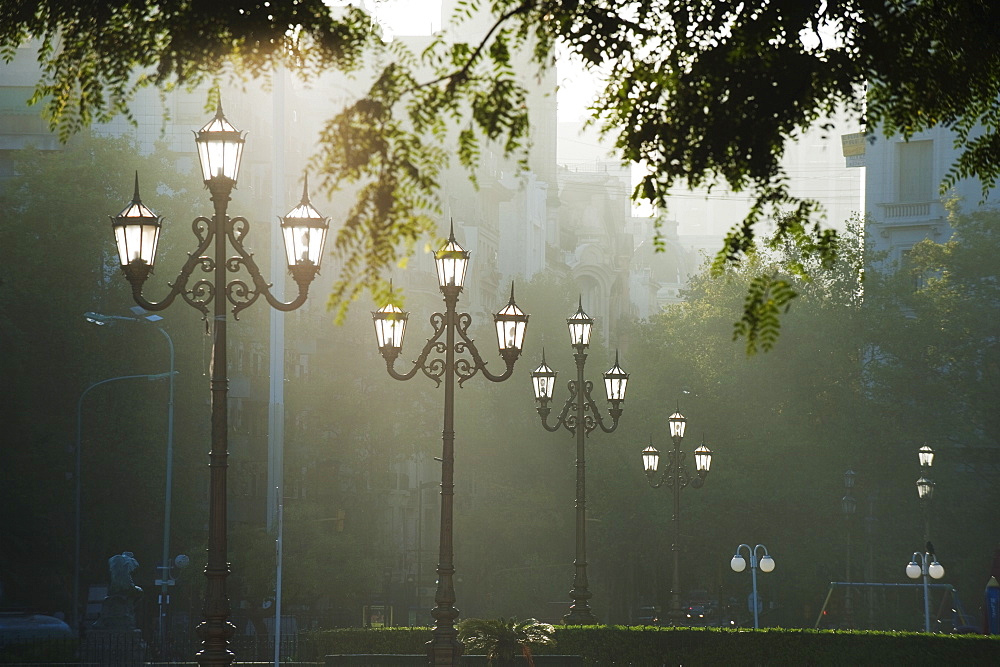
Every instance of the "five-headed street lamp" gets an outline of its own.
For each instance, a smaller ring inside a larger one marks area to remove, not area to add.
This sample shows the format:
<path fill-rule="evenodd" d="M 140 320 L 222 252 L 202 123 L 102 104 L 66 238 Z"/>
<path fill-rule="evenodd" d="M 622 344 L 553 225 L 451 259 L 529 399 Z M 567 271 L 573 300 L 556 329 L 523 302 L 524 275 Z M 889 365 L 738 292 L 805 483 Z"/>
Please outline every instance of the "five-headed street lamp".
<path fill-rule="evenodd" d="M 918 495 L 922 509 L 924 521 L 924 542 L 930 541 L 929 512 L 929 504 L 933 497 L 936 484 L 927 476 L 932 466 L 935 454 L 934 450 L 929 446 L 925 444 L 918 449 L 918 457 L 922 473 L 916 484 Z"/>
<path fill-rule="evenodd" d="M 202 621 L 197 630 L 203 645 L 196 658 L 201 665 L 230 665 L 234 657 L 228 645 L 235 629 L 230 620 L 230 605 L 225 584 L 230 571 L 227 555 L 227 515 L 226 478 L 228 451 L 228 386 L 226 346 L 227 304 L 231 304 L 234 318 L 262 296 L 275 310 L 292 311 L 305 302 L 310 284 L 319 271 L 329 220 L 318 213 L 309 201 L 306 185 L 300 204 L 280 220 L 289 268 L 299 292 L 291 302 L 281 302 L 274 294 L 243 242 L 251 226 L 245 217 L 230 218 L 226 211 L 237 180 L 245 138 L 224 116 L 220 104 L 216 116 L 196 133 L 196 143 L 205 186 L 209 189 L 214 207 L 213 218 L 197 217 L 191 225 L 198 242 L 162 301 L 152 303 L 142 296 L 143 284 L 153 270 L 162 218 L 141 202 L 136 174 L 134 199 L 112 220 L 122 271 L 131 285 L 134 301 L 149 312 L 167 309 L 178 296 L 208 319 L 212 303 L 213 340 L 211 370 L 211 433 L 207 578 L 207 588 Z M 253 285 L 238 277 L 228 277 L 246 269 Z M 211 275 L 188 283 L 196 269 Z M 228 245 L 237 253 L 229 257 Z"/>
<path fill-rule="evenodd" d="M 624 372 L 619 365 L 617 351 L 614 366 L 604 374 L 606 396 L 611 405 L 609 412 L 613 422 L 609 428 L 605 425 L 591 396 L 593 384 L 584 380 L 585 363 L 594 320 L 582 310 L 582 296 L 578 311 L 567 320 L 571 344 L 576 351 L 574 355 L 577 369 L 577 379 L 568 382 L 569 396 L 554 424 L 548 424 L 549 407 L 548 403 L 552 398 L 556 373 L 545 363 L 544 350 L 541 363 L 531 374 L 533 389 L 543 427 L 552 433 L 563 427 L 576 436 L 576 544 L 575 573 L 570 597 L 573 601 L 568 614 L 562 618 L 566 624 L 585 625 L 598 623 L 587 601 L 592 597 L 587 579 L 586 542 L 585 437 L 598 426 L 606 433 L 612 433 L 617 427 L 622 410 L 629 374 Z"/>
<path fill-rule="evenodd" d="M 658 477 L 659 463 L 659 453 L 651 443 L 642 453 L 642 460 L 648 483 L 654 488 L 665 486 L 673 491 L 673 510 L 671 519 L 672 533 L 671 551 L 672 555 L 671 604 L 669 613 L 672 623 L 677 623 L 682 615 L 681 610 L 679 586 L 679 554 L 680 532 L 679 524 L 681 491 L 690 484 L 694 489 L 703 486 L 711 467 L 712 451 L 703 443 L 695 449 L 694 455 L 697 477 L 692 477 L 685 468 L 681 446 L 686 428 L 686 418 L 678 411 L 669 416 L 668 420 L 673 446 L 667 453 L 668 459 Z"/>
<path fill-rule="evenodd" d="M 760 543 L 751 549 L 748 544 L 740 544 L 730 562 L 733 571 L 741 572 L 745 570 L 747 563 L 740 551 L 745 548 L 749 555 L 752 580 L 752 592 L 750 604 L 753 610 L 754 620 L 754 628 L 759 630 L 759 612 L 762 605 L 757 593 L 757 567 L 764 573 L 768 573 L 774 570 L 775 564 L 773 558 L 769 555 L 765 546 Z M 758 556 L 759 549 L 763 551 L 763 556 Z"/>
<path fill-rule="evenodd" d="M 464 648 L 458 639 L 455 621 L 459 613 L 455 606 L 453 550 L 454 444 L 454 385 L 457 377 L 459 386 L 480 372 L 490 381 L 499 382 L 508 379 L 521 352 L 528 318 L 514 303 L 513 284 L 509 303 L 494 315 L 499 351 L 506 365 L 505 371 L 498 375 L 491 374 L 468 332 L 472 316 L 456 311 L 459 296 L 462 291 L 470 254 L 456 242 L 452 228 L 447 244 L 434 255 L 439 284 L 445 303 L 445 313 L 435 312 L 429 317 L 434 332 L 409 371 L 401 373 L 394 369 L 394 363 L 401 351 L 408 315 L 391 302 L 372 314 L 378 346 L 390 376 L 398 380 L 409 380 L 420 370 L 439 386 L 444 381 L 444 424 L 442 438 L 441 516 L 437 588 L 435 598 L 436 606 L 431 613 L 435 620 L 432 638 L 427 645 L 430 663 L 434 665 L 457 665 Z M 456 354 L 468 353 L 473 359 L 456 358 Z"/>
<path fill-rule="evenodd" d="M 911 561 L 905 568 L 907 576 L 912 579 L 919 579 L 922 575 L 923 583 L 923 592 L 925 632 L 931 632 L 929 601 L 929 578 L 940 579 L 944 576 L 944 567 L 937 562 L 931 543 L 927 542 L 925 553 L 914 552 Z"/>

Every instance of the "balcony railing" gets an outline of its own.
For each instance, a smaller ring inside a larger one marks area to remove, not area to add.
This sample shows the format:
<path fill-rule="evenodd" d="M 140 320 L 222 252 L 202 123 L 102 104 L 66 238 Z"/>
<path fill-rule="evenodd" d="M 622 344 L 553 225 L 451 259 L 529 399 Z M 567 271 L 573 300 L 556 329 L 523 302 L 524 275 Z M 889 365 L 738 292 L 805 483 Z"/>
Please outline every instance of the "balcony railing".
<path fill-rule="evenodd" d="M 935 210 L 939 202 L 929 202 L 886 203 L 878 204 L 883 211 L 885 220 L 889 222 L 907 219 L 929 218 Z"/>

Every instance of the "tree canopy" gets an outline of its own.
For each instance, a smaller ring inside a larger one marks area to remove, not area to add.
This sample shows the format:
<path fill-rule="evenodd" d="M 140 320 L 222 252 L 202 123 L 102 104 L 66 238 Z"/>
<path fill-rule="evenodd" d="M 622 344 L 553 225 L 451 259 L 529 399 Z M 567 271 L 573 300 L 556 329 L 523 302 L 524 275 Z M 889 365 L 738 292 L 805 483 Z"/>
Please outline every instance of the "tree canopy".
<path fill-rule="evenodd" d="M 954 130 L 963 150 L 942 186 L 966 177 L 980 177 L 985 191 L 1000 177 L 1000 54 L 991 46 L 1000 8 L 983 0 L 757 0 L 741 3 L 707 0 L 558 1 L 554 0 L 461 0 L 453 4 L 457 23 L 486 10 L 496 19 L 478 44 L 441 32 L 418 57 L 398 42 L 383 43 L 365 11 L 353 3 L 316 0 L 88 3 L 65 0 L 1 0 L 0 53 L 6 60 L 28 38 L 40 39 L 42 74 L 34 98 L 64 138 L 92 121 L 126 112 L 138 87 L 200 83 L 227 73 L 260 76 L 280 62 L 307 78 L 333 68 L 349 72 L 380 62 L 367 93 L 336 113 L 322 133 L 315 161 L 329 190 L 357 184 L 357 200 L 334 244 L 345 261 L 332 300 L 342 309 L 366 287 L 383 297 L 389 290 L 382 274 L 431 229 L 439 174 L 452 153 L 469 168 L 487 141 L 515 154 L 525 147 L 530 124 L 516 54 L 527 54 L 538 68 L 551 67 L 558 49 L 578 56 L 587 68 L 601 75 L 604 87 L 592 106 L 594 122 L 615 136 L 620 158 L 647 164 L 649 170 L 633 197 L 666 208 L 672 187 L 721 184 L 752 195 L 753 207 L 744 221 L 732 229 L 717 256 L 715 270 L 742 258 L 753 242 L 755 222 L 781 211 L 776 240 L 791 236 L 828 266 L 836 252 L 836 234 L 813 220 L 819 203 L 792 197 L 781 163 L 785 142 L 839 108 L 846 108 L 870 127 L 906 137 L 937 124 Z M 776 312 L 770 289 L 751 293 L 744 307 L 752 335 L 761 316 Z"/>

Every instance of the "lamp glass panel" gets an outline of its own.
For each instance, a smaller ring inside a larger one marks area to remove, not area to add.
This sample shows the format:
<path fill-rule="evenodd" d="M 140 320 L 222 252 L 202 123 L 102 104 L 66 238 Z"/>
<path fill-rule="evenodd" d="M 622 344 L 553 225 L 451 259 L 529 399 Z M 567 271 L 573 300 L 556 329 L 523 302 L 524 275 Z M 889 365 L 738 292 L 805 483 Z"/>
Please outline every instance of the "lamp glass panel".
<path fill-rule="evenodd" d="M 921 467 L 930 467 L 932 466 L 935 453 L 931 447 L 927 445 L 923 445 L 918 451 L 918 456 Z"/>
<path fill-rule="evenodd" d="M 593 321 L 583 310 L 581 306 L 576 313 L 567 320 L 572 346 L 588 346 L 590 343 Z"/>
<path fill-rule="evenodd" d="M 556 374 L 551 368 L 546 365 L 544 360 L 541 365 L 534 370 L 531 374 L 534 394 L 536 400 L 548 400 L 552 398 Z"/>
<path fill-rule="evenodd" d="M 916 481 L 919 499 L 929 500 L 933 497 L 934 483 L 925 477 L 922 477 Z"/>
<path fill-rule="evenodd" d="M 123 267 L 135 260 L 141 260 L 152 267 L 154 262 L 162 220 L 156 213 L 134 198 L 113 220 L 113 226 L 120 263 Z"/>
<path fill-rule="evenodd" d="M 606 393 L 608 401 L 624 401 L 629 374 L 624 372 L 616 361 L 615 365 L 604 374 L 606 389 Z"/>
<path fill-rule="evenodd" d="M 402 345 L 408 313 L 403 312 L 393 304 L 388 304 L 381 309 L 372 313 L 378 345 L 380 349 L 389 348 L 401 349 Z"/>
<path fill-rule="evenodd" d="M 281 224 L 286 254 L 286 260 L 289 267 L 299 264 L 310 263 L 318 267 L 321 264 L 329 220 L 321 215 L 308 201 L 304 200 L 285 216 L 281 220 Z"/>
<path fill-rule="evenodd" d="M 643 467 L 646 472 L 657 472 L 658 466 L 659 452 L 651 445 L 644 449 L 642 453 Z"/>
<path fill-rule="evenodd" d="M 463 287 L 470 255 L 453 238 L 441 249 L 436 253 L 435 260 L 440 288 L 452 285 L 458 287 Z"/>
<path fill-rule="evenodd" d="M 235 181 L 237 180 L 245 140 L 241 134 L 222 114 L 220 109 L 216 116 L 198 131 L 196 135 L 196 143 L 204 181 L 208 181 L 220 175 Z"/>
<path fill-rule="evenodd" d="M 709 472 L 712 458 L 712 452 L 706 445 L 702 444 L 694 452 L 696 468 L 699 471 Z"/>
<path fill-rule="evenodd" d="M 668 419 L 670 429 L 670 434 L 672 438 L 683 438 L 686 427 L 686 418 L 678 412 L 672 413 Z"/>
<path fill-rule="evenodd" d="M 494 316 L 499 348 L 502 351 L 506 349 L 512 349 L 520 351 L 523 347 L 523 343 L 528 317 L 511 301 Z"/>

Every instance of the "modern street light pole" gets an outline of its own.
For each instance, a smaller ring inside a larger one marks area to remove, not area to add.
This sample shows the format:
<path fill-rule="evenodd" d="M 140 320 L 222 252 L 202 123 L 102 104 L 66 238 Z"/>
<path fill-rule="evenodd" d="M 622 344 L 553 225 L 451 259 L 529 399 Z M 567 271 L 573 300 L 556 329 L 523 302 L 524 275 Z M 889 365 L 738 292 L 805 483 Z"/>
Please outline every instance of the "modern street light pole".
<path fill-rule="evenodd" d="M 611 404 L 609 414 L 613 422 L 610 427 L 606 427 L 591 396 L 593 383 L 585 381 L 585 364 L 594 320 L 582 310 L 582 295 L 578 311 L 567 320 L 577 371 L 577 379 L 568 383 L 569 396 L 554 424 L 548 424 L 549 409 L 548 404 L 552 397 L 556 373 L 546 365 L 543 352 L 541 364 L 531 374 L 537 410 L 546 431 L 555 432 L 562 426 L 576 436 L 576 542 L 575 573 L 570 597 L 573 601 L 568 614 L 563 617 L 564 624 L 585 625 L 598 623 L 587 602 L 592 596 L 587 578 L 586 537 L 585 437 L 598 426 L 605 432 L 610 433 L 616 430 L 621 413 L 629 374 L 620 369 L 617 351 L 614 365 L 604 376 L 607 399 Z"/>
<path fill-rule="evenodd" d="M 937 560 L 930 543 L 927 543 L 927 551 L 923 553 L 914 552 L 911 561 L 905 568 L 907 576 L 912 579 L 923 577 L 924 626 L 927 633 L 931 632 L 929 601 L 929 578 L 940 579 L 944 576 L 944 568 Z"/>
<path fill-rule="evenodd" d="M 456 377 L 459 386 L 480 372 L 491 382 L 502 382 L 512 375 L 515 362 L 521 353 L 528 317 L 516 306 L 512 287 L 509 303 L 494 315 L 499 351 L 506 365 L 505 371 L 498 375 L 491 374 L 469 334 L 470 314 L 457 312 L 457 302 L 462 291 L 470 254 L 455 241 L 453 226 L 447 243 L 435 256 L 439 285 L 445 304 L 445 313 L 435 312 L 430 317 L 433 333 L 409 371 L 401 373 L 394 369 L 394 363 L 401 351 L 408 315 L 391 302 L 372 313 L 378 347 L 385 361 L 388 374 L 399 381 L 409 380 L 420 370 L 439 386 L 444 380 L 444 412 L 442 437 L 441 518 L 435 606 L 431 613 L 435 620 L 432 638 L 427 647 L 430 664 L 457 666 L 464 647 L 458 639 L 455 624 L 459 612 L 455 607 L 453 548 L 454 448 L 454 391 Z M 473 359 L 456 358 L 456 353 L 468 353 Z M 445 356 L 428 359 L 432 353 Z"/>
<path fill-rule="evenodd" d="M 763 572 L 768 573 L 774 570 L 775 564 L 773 558 L 769 555 L 765 546 L 760 543 L 751 549 L 748 544 L 740 544 L 737 549 L 735 554 L 731 560 L 731 569 L 736 572 L 742 572 L 746 567 L 746 561 L 741 554 L 741 550 L 745 548 L 749 554 L 752 580 L 752 603 L 754 619 L 754 628 L 759 630 L 759 610 L 761 606 L 757 590 L 757 567 Z M 758 550 L 763 550 L 763 556 L 758 557 Z"/>
<path fill-rule="evenodd" d="M 671 551 L 672 555 L 671 604 L 669 614 L 672 624 L 677 624 L 682 615 L 680 599 L 679 557 L 680 531 L 679 523 L 681 491 L 690 484 L 694 488 L 702 487 L 709 473 L 712 459 L 712 452 L 703 442 L 694 452 L 697 477 L 691 477 L 684 466 L 683 452 L 680 448 L 683 440 L 686 428 L 686 419 L 678 410 L 668 418 L 673 447 L 668 453 L 668 460 L 658 479 L 659 453 L 651 443 L 642 453 L 642 460 L 648 483 L 655 489 L 665 485 L 672 491 L 673 501 L 671 521 L 672 531 Z"/>
<path fill-rule="evenodd" d="M 161 590 L 158 603 L 159 620 L 158 624 L 159 638 L 162 647 L 166 648 L 167 626 L 167 615 L 170 586 L 173 582 L 170 576 L 170 545 L 171 523 L 174 423 L 174 394 L 175 348 L 170 334 L 160 325 L 155 328 L 163 335 L 168 345 L 170 365 L 169 394 L 168 402 L 164 510 L 163 543 L 160 578 Z M 101 326 L 117 321 L 141 322 L 150 323 L 162 320 L 161 316 L 151 315 L 145 318 L 107 315 L 88 311 L 84 316 L 91 323 Z"/>
<path fill-rule="evenodd" d="M 152 303 L 142 296 L 142 287 L 153 268 L 162 218 L 140 202 L 137 174 L 133 200 L 112 220 L 122 271 L 131 285 L 135 303 L 151 312 L 168 308 L 178 296 L 207 317 L 212 304 L 211 423 L 208 558 L 205 570 L 207 589 L 203 610 L 204 620 L 197 630 L 203 644 L 196 657 L 200 665 L 230 665 L 234 657 L 228 643 L 235 630 L 229 619 L 231 610 L 225 584 L 230 571 L 227 555 L 227 474 L 228 445 L 227 302 L 232 305 L 234 319 L 261 296 L 278 311 L 291 311 L 301 306 L 307 297 L 309 286 L 319 271 L 329 220 L 320 215 L 309 201 L 306 182 L 301 203 L 280 220 L 289 271 L 298 287 L 298 294 L 291 302 L 282 302 L 270 291 L 270 287 L 243 242 L 251 226 L 245 217 L 230 218 L 227 213 L 230 196 L 236 184 L 245 138 L 225 117 L 220 106 L 215 117 L 195 135 L 203 178 L 214 206 L 213 218 L 197 217 L 191 225 L 198 242 L 196 250 L 190 254 L 164 300 Z M 188 280 L 197 268 L 211 276 L 188 285 Z M 248 272 L 253 285 L 238 277 L 229 280 L 228 273 Z M 227 240 L 237 255 L 228 257 Z"/>
<path fill-rule="evenodd" d="M 73 592 L 73 620 L 74 630 L 79 634 L 81 627 L 82 619 L 79 593 L 81 568 L 81 531 L 82 497 L 82 414 L 83 400 L 89 392 L 99 386 L 115 381 L 133 379 L 141 379 L 154 380 L 169 377 L 172 385 L 174 372 L 172 367 L 170 373 L 148 374 L 140 374 L 112 377 L 93 383 L 84 389 L 78 400 L 76 414 L 75 471 L 75 522 Z"/>

